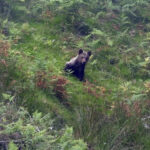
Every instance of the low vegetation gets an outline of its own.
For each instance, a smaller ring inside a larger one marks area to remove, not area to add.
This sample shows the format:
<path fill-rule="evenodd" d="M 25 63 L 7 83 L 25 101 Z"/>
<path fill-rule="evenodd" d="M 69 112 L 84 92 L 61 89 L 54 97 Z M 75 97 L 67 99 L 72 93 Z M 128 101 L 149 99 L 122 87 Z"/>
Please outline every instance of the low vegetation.
<path fill-rule="evenodd" d="M 118 150 L 122 149 L 143 150 L 148 150 L 150 146 L 149 138 L 150 122 L 149 118 L 150 113 L 149 109 L 150 103 L 150 42 L 150 16 L 149 12 L 150 2 L 147 0 L 111 0 L 59 0 L 55 1 L 43 0 L 0 0 L 0 103 L 0 149 L 6 149 L 13 150 L 22 149 L 61 150 Z M 85 81 L 81 82 L 73 76 L 64 72 L 64 67 L 66 62 L 76 55 L 80 48 L 86 51 L 93 51 L 85 70 Z"/>

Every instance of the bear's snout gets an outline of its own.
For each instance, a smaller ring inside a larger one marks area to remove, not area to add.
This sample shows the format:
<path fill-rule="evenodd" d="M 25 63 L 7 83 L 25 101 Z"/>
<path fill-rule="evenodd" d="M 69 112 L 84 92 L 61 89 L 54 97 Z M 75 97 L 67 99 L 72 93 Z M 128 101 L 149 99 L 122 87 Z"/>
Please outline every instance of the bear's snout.
<path fill-rule="evenodd" d="M 83 58 L 81 62 L 83 63 L 81 64 L 85 64 L 86 62 L 86 58 Z"/>

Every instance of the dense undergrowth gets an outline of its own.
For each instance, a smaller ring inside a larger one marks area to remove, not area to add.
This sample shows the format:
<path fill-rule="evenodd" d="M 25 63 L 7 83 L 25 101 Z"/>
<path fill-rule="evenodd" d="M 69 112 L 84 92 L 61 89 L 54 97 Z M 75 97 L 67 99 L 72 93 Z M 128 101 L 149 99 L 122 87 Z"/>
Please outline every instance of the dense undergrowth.
<path fill-rule="evenodd" d="M 150 136 L 149 132 L 150 128 L 149 122 L 150 88 L 150 42 L 150 16 L 149 12 L 150 2 L 147 0 L 72 0 L 71 1 L 65 0 L 52 1 L 46 0 L 16 0 L 14 1 L 0 0 L 0 92 L 1 106 L 0 132 L 0 148 L 11 147 L 25 149 L 45 149 L 82 150 L 86 149 L 93 150 L 113 150 L 130 149 L 148 150 L 150 146 L 149 140 Z M 64 73 L 63 69 L 65 64 L 71 57 L 76 55 L 79 48 L 92 51 L 92 55 L 86 67 L 85 82 L 80 82 L 76 78 Z M 80 138 L 84 139 L 85 143 L 81 140 L 74 140 Z M 43 112 L 43 116 L 39 112 Z"/>

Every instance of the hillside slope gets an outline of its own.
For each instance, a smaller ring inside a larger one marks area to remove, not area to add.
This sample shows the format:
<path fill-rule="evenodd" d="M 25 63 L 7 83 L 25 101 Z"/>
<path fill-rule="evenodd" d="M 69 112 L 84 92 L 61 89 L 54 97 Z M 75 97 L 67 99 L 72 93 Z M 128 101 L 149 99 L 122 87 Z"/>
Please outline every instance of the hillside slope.
<path fill-rule="evenodd" d="M 1 77 L 0 88 L 1 93 L 6 93 L 15 96 L 15 101 L 17 105 L 26 107 L 31 114 L 37 110 L 44 113 L 50 113 L 56 120 L 56 128 L 61 128 L 66 125 L 74 127 L 74 134 L 76 138 L 82 138 L 87 144 L 89 149 L 100 150 L 140 149 L 148 150 L 150 145 L 149 138 L 149 120 L 150 72 L 150 16 L 149 12 L 150 2 L 147 0 L 105 0 L 101 1 L 97 0 L 81 0 L 71 1 L 65 0 L 48 2 L 48 0 L 32 1 L 33 0 L 23 1 L 17 0 L 13 3 L 9 1 L 0 1 L 0 32 L 0 65 L 1 69 L 0 74 Z M 65 73 L 63 69 L 66 62 L 75 55 L 76 57 L 79 48 L 92 51 L 92 55 L 86 67 L 85 74 L 86 82 L 81 82 L 74 77 Z M 1 99 L 3 98 L 3 94 L 1 94 Z"/>

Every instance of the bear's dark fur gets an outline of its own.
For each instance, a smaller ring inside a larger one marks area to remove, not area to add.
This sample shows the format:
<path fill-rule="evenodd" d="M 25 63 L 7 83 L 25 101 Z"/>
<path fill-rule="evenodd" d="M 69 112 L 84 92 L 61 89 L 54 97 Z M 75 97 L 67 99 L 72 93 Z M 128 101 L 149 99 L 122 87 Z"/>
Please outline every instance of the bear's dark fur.
<path fill-rule="evenodd" d="M 86 52 L 81 49 L 80 49 L 77 56 L 73 58 L 68 62 L 66 64 L 64 69 L 66 72 L 70 72 L 78 78 L 79 78 L 80 81 L 83 81 L 84 77 L 84 72 L 85 66 L 88 61 L 90 56 L 91 56 L 91 51 L 87 52 Z"/>

